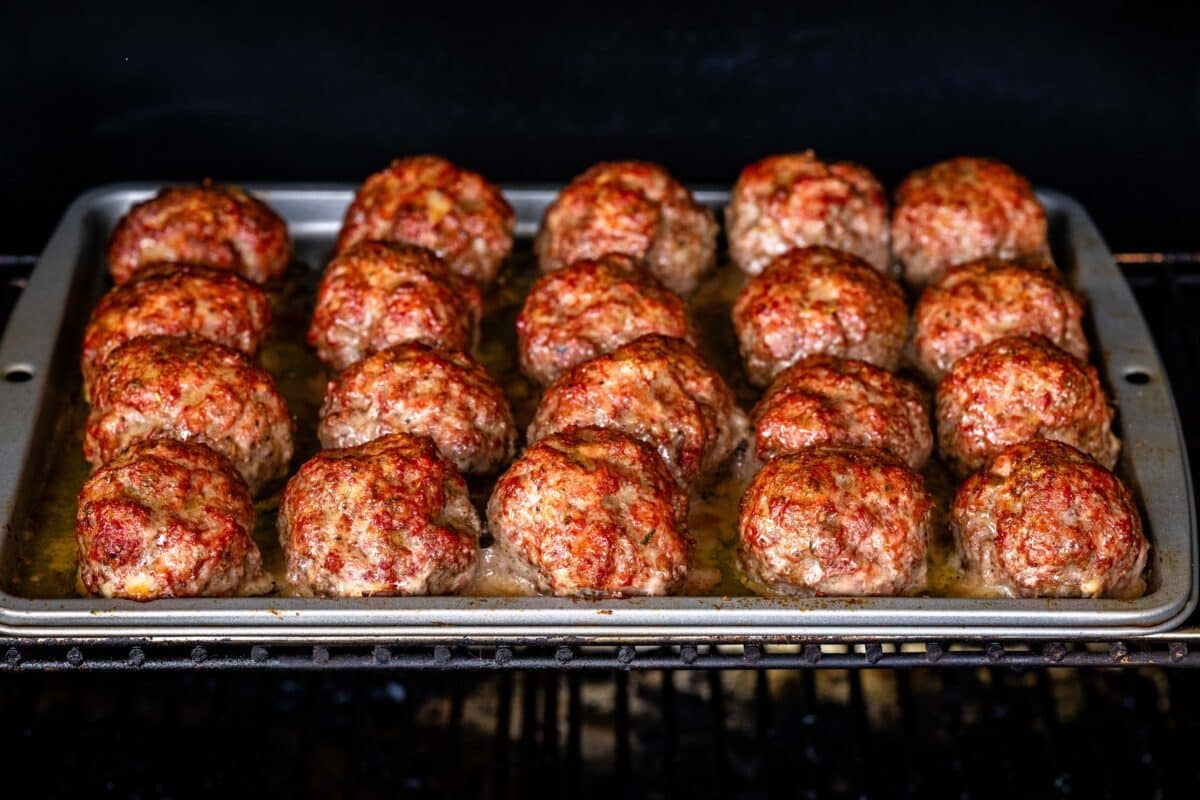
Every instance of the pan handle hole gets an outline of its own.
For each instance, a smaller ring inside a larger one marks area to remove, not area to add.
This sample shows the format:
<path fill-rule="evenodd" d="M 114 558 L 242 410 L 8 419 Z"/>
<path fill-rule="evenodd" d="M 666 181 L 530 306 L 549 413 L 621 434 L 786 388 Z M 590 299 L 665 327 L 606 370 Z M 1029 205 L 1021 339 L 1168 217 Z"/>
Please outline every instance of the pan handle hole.
<path fill-rule="evenodd" d="M 1146 371 L 1140 368 L 1130 368 L 1124 372 L 1124 380 L 1128 383 L 1139 386 L 1148 384 L 1151 380 L 1151 375 Z"/>
<path fill-rule="evenodd" d="M 6 382 L 13 383 L 26 383 L 34 377 L 34 369 L 31 365 L 25 364 L 14 364 L 6 367 L 4 371 L 4 378 Z"/>

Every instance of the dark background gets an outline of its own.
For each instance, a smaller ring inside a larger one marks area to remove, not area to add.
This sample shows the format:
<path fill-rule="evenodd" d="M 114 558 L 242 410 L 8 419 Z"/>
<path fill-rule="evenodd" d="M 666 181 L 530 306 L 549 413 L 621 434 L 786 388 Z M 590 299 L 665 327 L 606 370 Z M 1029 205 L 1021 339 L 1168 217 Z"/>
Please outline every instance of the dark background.
<path fill-rule="evenodd" d="M 1196 18 L 1143 5 L 1019 3 L 973 9 L 956 3 L 914 10 L 890 4 L 718 8 L 602 5 L 536 7 L 495 3 L 487 13 L 464 4 L 340 3 L 209 3 L 179 10 L 161 2 L 94 4 L 84 8 L 52 3 L 7 5 L 0 12 L 0 171 L 7 189 L 0 198 L 1 250 L 38 250 L 70 197 L 92 185 L 121 179 L 315 180 L 356 182 L 398 153 L 440 152 L 499 181 L 563 181 L 601 157 L 634 156 L 661 161 L 687 182 L 731 184 L 742 164 L 770 152 L 812 147 L 825 157 L 859 159 L 891 186 L 911 169 L 962 152 L 1008 159 L 1039 185 L 1059 188 L 1083 200 L 1116 250 L 1200 248 L 1200 64 Z"/>

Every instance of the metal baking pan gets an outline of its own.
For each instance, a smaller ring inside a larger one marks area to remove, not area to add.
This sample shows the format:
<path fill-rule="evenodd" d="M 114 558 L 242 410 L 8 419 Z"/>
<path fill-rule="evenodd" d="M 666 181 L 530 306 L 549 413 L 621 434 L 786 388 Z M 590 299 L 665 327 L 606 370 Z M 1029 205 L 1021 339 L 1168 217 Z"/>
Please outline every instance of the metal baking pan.
<path fill-rule="evenodd" d="M 1057 261 L 1087 299 L 1096 360 L 1119 409 L 1117 427 L 1124 444 L 1119 471 L 1138 496 L 1153 548 L 1147 594 L 1135 600 L 983 599 L 964 597 L 843 598 L 772 598 L 752 596 L 693 596 L 594 601 L 531 597 L 376 598 L 335 600 L 291 598 L 162 600 L 150 603 L 77 598 L 68 590 L 46 599 L 19 581 L 22 548 L 45 492 L 75 492 L 79 486 L 51 470 L 56 459 L 78 444 L 68 433 L 79 421 L 78 347 L 84 321 L 105 283 L 104 249 L 109 231 L 131 204 L 152 195 L 158 185 L 120 184 L 88 191 L 71 205 L 41 257 L 0 345 L 0 548 L 0 633 L 24 637 L 337 642 L 406 641 L 466 643 L 507 641 L 660 642 L 911 639 L 972 637 L 1051 638 L 1118 638 L 1168 630 L 1182 622 L 1196 606 L 1198 565 L 1194 498 L 1180 422 L 1162 364 L 1135 301 L 1092 221 L 1076 201 L 1053 191 L 1038 192 L 1051 220 L 1051 244 Z M 300 263 L 317 271 L 327 258 L 354 187 L 325 185 L 250 185 L 288 221 Z M 509 187 L 505 194 L 518 213 L 517 233 L 526 248 L 555 187 Z M 701 189 L 696 198 L 719 209 L 726 193 Z"/>

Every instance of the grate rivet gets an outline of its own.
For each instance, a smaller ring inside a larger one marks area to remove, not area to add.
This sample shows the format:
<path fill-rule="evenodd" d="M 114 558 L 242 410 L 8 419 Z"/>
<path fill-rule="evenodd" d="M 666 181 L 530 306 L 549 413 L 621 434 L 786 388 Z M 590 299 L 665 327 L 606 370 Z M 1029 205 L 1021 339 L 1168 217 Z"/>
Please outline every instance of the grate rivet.
<path fill-rule="evenodd" d="M 635 651 L 633 647 L 628 645 L 624 645 L 619 648 L 617 658 L 619 662 L 624 665 L 630 664 L 635 659 Z"/>
<path fill-rule="evenodd" d="M 761 660 L 762 654 L 762 650 L 760 646 L 755 644 L 745 644 L 743 655 L 745 662 L 753 664 L 757 663 Z"/>
<path fill-rule="evenodd" d="M 690 665 L 695 663 L 699 657 L 698 649 L 692 645 L 686 645 L 680 648 L 680 657 L 683 663 Z"/>
<path fill-rule="evenodd" d="M 78 647 L 72 647 L 67 652 L 66 656 L 68 663 L 76 667 L 80 666 L 84 660 L 83 654 Z"/>
<path fill-rule="evenodd" d="M 199 664 L 207 660 L 208 656 L 208 652 L 203 646 L 197 645 L 191 652 L 191 658 L 194 663 Z"/>
<path fill-rule="evenodd" d="M 926 644 L 926 658 L 930 663 L 935 663 L 941 659 L 944 654 L 944 650 L 941 644 L 937 642 L 930 642 Z"/>
<path fill-rule="evenodd" d="M 437 665 L 444 666 L 450 662 L 452 655 L 450 648 L 445 645 L 437 645 L 434 649 L 434 660 Z"/>
<path fill-rule="evenodd" d="M 128 664 L 134 667 L 141 667 L 145 662 L 145 653 L 143 649 L 135 646 L 130 649 L 128 657 Z"/>
<path fill-rule="evenodd" d="M 381 645 L 376 645 L 373 650 L 373 658 L 377 664 L 389 664 L 393 653 L 389 648 Z"/>
<path fill-rule="evenodd" d="M 873 665 L 878 663 L 882 658 L 883 654 L 883 650 L 881 645 L 877 643 L 867 645 L 865 656 L 867 662 Z"/>
<path fill-rule="evenodd" d="M 1171 661 L 1175 662 L 1179 662 L 1187 655 L 1188 649 L 1186 643 L 1180 642 L 1173 642 L 1168 645 L 1168 648 Z"/>
<path fill-rule="evenodd" d="M 1044 649 L 1044 656 L 1050 661 L 1056 663 L 1061 662 L 1067 655 L 1067 648 L 1064 643 L 1056 642 L 1051 642 L 1046 645 Z"/>
<path fill-rule="evenodd" d="M 996 662 L 1004 658 L 1005 652 L 1003 645 L 998 642 L 993 642 L 988 644 L 985 652 L 989 661 Z"/>
<path fill-rule="evenodd" d="M 803 658 L 810 664 L 815 664 L 819 662 L 822 656 L 822 651 L 820 645 L 810 644 L 803 647 Z"/>
<path fill-rule="evenodd" d="M 315 664 L 324 666 L 329 663 L 331 659 L 330 652 L 327 647 L 321 646 L 314 646 L 312 652 L 312 659 Z"/>
<path fill-rule="evenodd" d="M 512 651 L 509 647 L 501 646 L 496 649 L 494 661 L 501 666 L 509 664 L 512 661 L 513 655 Z"/>
<path fill-rule="evenodd" d="M 21 655 L 19 651 L 16 647 L 11 647 L 6 650 L 5 659 L 6 663 L 11 666 L 17 666 L 21 660 Z"/>
<path fill-rule="evenodd" d="M 555 654 L 556 661 L 561 664 L 565 664 L 571 661 L 574 656 L 572 649 L 566 645 L 558 647 Z"/>
<path fill-rule="evenodd" d="M 256 645 L 251 648 L 251 660 L 255 663 L 263 663 L 267 661 L 269 653 L 266 647 L 260 645 Z"/>

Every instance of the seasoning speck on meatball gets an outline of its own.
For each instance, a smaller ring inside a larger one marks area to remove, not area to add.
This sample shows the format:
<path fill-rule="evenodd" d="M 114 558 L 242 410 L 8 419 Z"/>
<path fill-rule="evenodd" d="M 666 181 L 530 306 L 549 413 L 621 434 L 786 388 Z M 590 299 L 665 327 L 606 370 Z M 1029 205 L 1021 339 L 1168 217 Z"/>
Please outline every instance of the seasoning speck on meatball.
<path fill-rule="evenodd" d="M 515 215 L 499 189 L 477 173 L 463 169 L 438 156 L 421 155 L 394 160 L 387 168 L 368 177 L 347 210 L 336 248 L 339 255 L 361 241 L 375 240 L 407 243 L 427 248 L 441 257 L 454 272 L 483 286 L 490 285 L 512 248 Z"/>
<path fill-rule="evenodd" d="M 331 597 L 449 594 L 461 590 L 469 580 L 476 560 L 480 524 L 463 479 L 428 437 L 392 433 L 357 447 L 322 451 L 305 463 L 287 485 L 279 508 L 278 527 L 289 582 L 299 593 Z"/>
<path fill-rule="evenodd" d="M 1003 448 L 986 467 L 963 482 L 952 503 L 950 525 L 968 573 L 980 581 L 983 589 L 1007 597 L 1136 597 L 1144 592 L 1143 574 L 1149 547 L 1132 493 L 1116 476 L 1088 456 L 1061 442 L 1036 439 Z"/>
<path fill-rule="evenodd" d="M 102 466 L 133 442 L 160 437 L 202 442 L 228 458 L 255 493 L 271 480 L 284 475 L 293 451 L 293 424 L 288 409 L 268 373 L 240 352 L 206 340 L 189 337 L 143 336 L 130 341 L 111 352 L 92 390 L 92 408 L 88 416 L 84 441 L 84 456 L 95 467 Z"/>
<path fill-rule="evenodd" d="M 90 388 L 109 353 L 131 339 L 146 335 L 191 335 L 210 340 L 252 355 L 256 352 L 271 320 L 269 299 L 262 289 L 230 272 L 189 265 L 162 264 L 139 271 L 135 278 L 108 292 L 94 308 L 83 338 L 81 362 L 85 397 L 90 396 Z"/>
<path fill-rule="evenodd" d="M 362 242 L 330 261 L 322 278 L 307 339 L 322 361 L 338 370 L 389 346 L 413 340 L 442 349 L 468 351 L 474 346 L 482 313 L 482 299 L 476 286 L 456 275 L 431 251 L 417 246 L 379 242 Z"/>
<path fill-rule="evenodd" d="M 818 446 L 770 460 L 752 481 L 740 503 L 738 558 L 742 568 L 751 580 L 779 593 L 814 595 L 894 595 L 922 588 L 926 577 L 926 557 L 933 505 L 922 478 L 889 453 L 869 448 L 822 448 Z"/>
<path fill-rule="evenodd" d="M 747 421 L 732 392 L 717 372 L 702 359 L 692 346 L 683 340 L 651 334 L 574 367 L 545 390 L 527 436 L 530 442 L 574 426 L 595 426 L 619 430 L 655 448 L 676 479 L 685 486 L 714 471 L 745 437 Z"/>
<path fill-rule="evenodd" d="M 1088 345 L 1082 329 L 1083 304 L 1076 294 L 1065 286 L 1054 271 L 1036 269 L 997 259 L 986 258 L 949 268 L 926 287 L 914 311 L 914 341 L 918 366 L 932 380 L 939 380 L 955 361 L 982 345 L 1006 336 L 1040 334 L 1081 360 L 1087 360 Z"/>
<path fill-rule="evenodd" d="M 291 259 L 291 244 L 285 222 L 263 202 L 237 186 L 219 186 L 206 182 L 200 186 L 166 187 L 153 198 L 134 205 L 115 227 L 109 242 L 108 259 L 114 283 L 122 284 L 144 267 L 162 262 L 181 262 L 232 271 L 256 283 L 264 283 L 281 277 Z"/>
<path fill-rule="evenodd" d="M 175 597 L 254 595 L 270 592 L 274 583 L 263 568 L 260 552 L 251 537 L 255 516 L 254 505 L 245 484 L 225 458 L 202 444 L 155 439 L 135 443 L 93 474 L 80 491 L 76 526 L 77 562 L 80 584 L 92 596 L 141 600 Z"/>
<path fill-rule="evenodd" d="M 892 218 L 892 250 L 903 265 L 906 279 L 912 285 L 924 285 L 947 267 L 984 257 L 1042 262 L 1048 259 L 1046 214 L 1028 181 L 1003 163 L 983 158 L 959 157 L 913 172 L 897 188 Z"/>
<path fill-rule="evenodd" d="M 891 370 L 898 366 L 908 327 L 908 314 L 903 292 L 896 282 L 884 276 L 855 255 L 823 247 L 811 247 L 791 250 L 774 259 L 761 274 L 751 279 L 733 306 L 732 318 L 744 364 L 751 381 L 764 387 L 776 374 L 800 359 L 816 353 L 863 360 Z"/>
<path fill-rule="evenodd" d="M 775 257 L 795 247 L 822 245 L 849 252 L 860 257 L 882 272 L 890 268 L 889 231 L 886 193 L 872 173 L 862 166 L 849 162 L 824 163 L 811 151 L 767 157 L 743 169 L 733 189 L 725 215 L 732 260 L 747 274 L 756 275 Z"/>
<path fill-rule="evenodd" d="M 688 498 L 651 447 L 618 431 L 598 428 L 574 428 L 548 436 L 533 445 L 499 478 L 488 505 L 489 528 L 498 546 L 519 562 L 532 566 L 539 590 L 562 596 L 612 597 L 667 594 L 682 585 L 693 545 L 687 531 Z"/>
<path fill-rule="evenodd" d="M 516 430 L 507 398 L 482 365 L 461 351 L 438 351 L 420 343 L 412 342 L 385 349 L 347 368 L 328 384 L 320 416 L 319 437 L 324 448 L 352 447 L 394 432 L 429 436 L 446 458 L 464 473 L 494 473 L 512 458 L 515 448 Z"/>
<path fill-rule="evenodd" d="M 532 286 L 516 322 L 521 367 L 525 374 L 544 385 L 552 382 L 573 366 L 648 334 L 656 333 L 684 339 L 694 344 L 695 340 L 686 303 L 626 255 L 609 254 L 594 260 L 583 260 L 543 276 Z"/>
<path fill-rule="evenodd" d="M 639 261 L 669 289 L 682 293 L 693 291 L 702 276 L 714 266 L 718 227 L 711 210 L 696 203 L 688 190 L 659 165 L 644 161 L 600 162 L 575 178 L 546 210 L 534 246 L 542 272 L 558 270 L 580 260 L 595 259 L 609 253 L 625 254 Z"/>
<path fill-rule="evenodd" d="M 931 453 L 933 441 L 927 400 L 915 385 L 867 362 L 817 355 L 801 360 L 777 376 L 753 412 L 757 455 L 764 461 L 814 446 L 851 446 L 874 447 L 890 452 L 916 470 L 923 468 Z"/>
<path fill-rule="evenodd" d="M 1018 336 L 996 340 L 977 349 L 955 363 L 938 386 L 936 396 L 936 417 L 939 451 L 963 475 L 978 468 L 1007 445 L 1035 438 L 1053 439 L 1075 446 L 1111 469 L 1117 458 L 1120 443 L 1110 430 L 1113 415 L 1095 368 L 1075 358 L 1041 336 Z"/>

